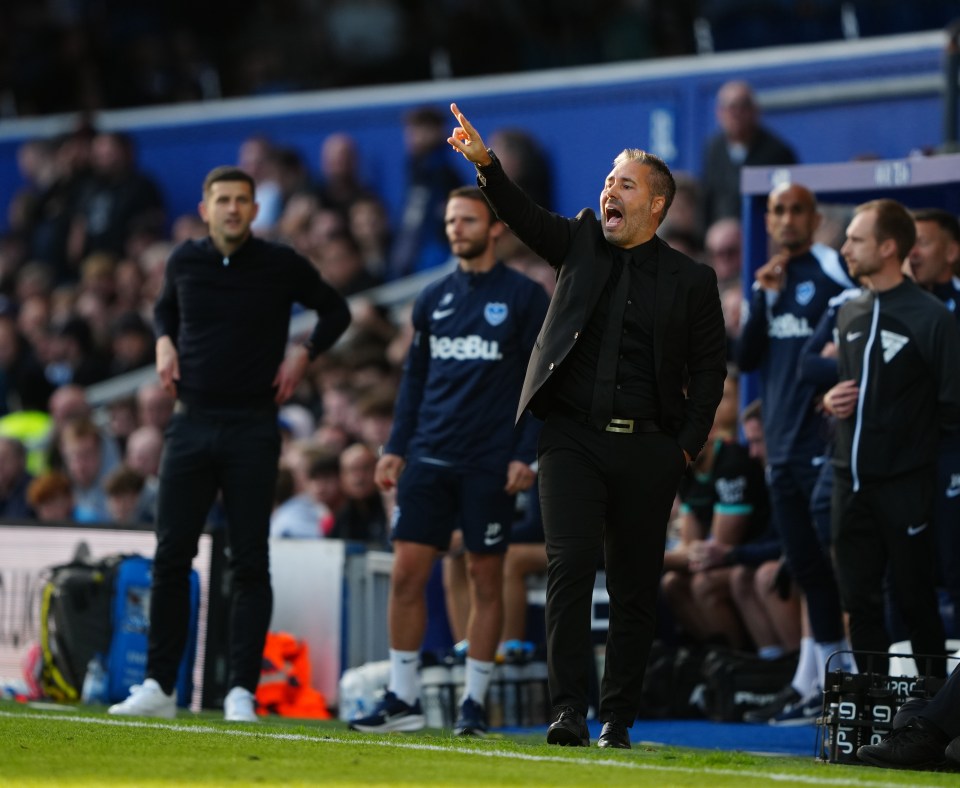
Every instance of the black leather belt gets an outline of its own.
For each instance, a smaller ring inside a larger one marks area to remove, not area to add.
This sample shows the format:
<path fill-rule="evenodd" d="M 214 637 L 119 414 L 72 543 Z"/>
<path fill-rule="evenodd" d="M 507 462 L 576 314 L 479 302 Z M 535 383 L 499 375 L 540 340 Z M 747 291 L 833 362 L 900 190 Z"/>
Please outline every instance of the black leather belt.
<path fill-rule="evenodd" d="M 661 432 L 661 428 L 656 421 L 650 419 L 622 418 L 617 417 L 612 419 L 603 429 L 608 432 L 627 434 L 640 433 L 652 433 Z M 560 414 L 579 423 L 589 424 L 589 414 L 569 406 L 561 402 L 556 402 L 550 412 Z"/>
<path fill-rule="evenodd" d="M 205 415 L 215 417 L 234 418 L 238 416 L 249 417 L 261 414 L 265 416 L 277 414 L 277 407 L 271 403 L 258 405 L 238 407 L 222 407 L 200 406 L 184 402 L 183 400 L 177 399 L 174 404 L 173 413 L 184 415 L 191 414 L 201 416 Z"/>

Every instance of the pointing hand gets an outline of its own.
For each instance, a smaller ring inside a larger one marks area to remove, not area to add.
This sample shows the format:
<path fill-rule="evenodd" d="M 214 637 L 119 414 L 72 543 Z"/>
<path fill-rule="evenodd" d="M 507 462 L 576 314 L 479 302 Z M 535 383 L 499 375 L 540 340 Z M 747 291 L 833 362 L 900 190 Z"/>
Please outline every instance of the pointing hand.
<path fill-rule="evenodd" d="M 490 164 L 492 160 L 479 133 L 460 111 L 456 104 L 452 102 L 450 109 L 460 125 L 453 130 L 452 135 L 447 141 L 455 150 L 463 154 L 466 159 L 475 165 L 486 166 Z"/>

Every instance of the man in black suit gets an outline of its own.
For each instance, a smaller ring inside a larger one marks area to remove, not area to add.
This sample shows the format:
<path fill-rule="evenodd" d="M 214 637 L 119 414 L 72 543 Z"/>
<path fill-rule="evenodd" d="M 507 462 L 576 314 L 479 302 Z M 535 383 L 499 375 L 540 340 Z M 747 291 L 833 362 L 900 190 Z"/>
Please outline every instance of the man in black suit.
<path fill-rule="evenodd" d="M 592 592 L 601 548 L 605 562 L 611 613 L 598 715 L 604 724 L 598 743 L 602 747 L 630 748 L 629 731 L 639 709 L 643 677 L 654 631 L 655 606 L 668 518 L 682 473 L 705 444 L 726 376 L 724 326 L 715 271 L 673 250 L 655 235 L 675 193 L 674 179 L 663 160 L 635 148 L 618 155 L 601 191 L 599 217 L 586 208 L 574 218 L 559 217 L 536 204 L 509 180 L 473 125 L 451 104 L 458 125 L 447 142 L 477 167 L 478 183 L 497 214 L 521 240 L 557 270 L 557 287 L 528 365 L 517 417 L 527 409 L 545 420 L 539 444 L 539 486 L 548 557 L 547 622 L 549 688 L 556 718 L 547 733 L 547 743 L 580 746 L 590 744 L 585 720 L 592 649 L 589 628 Z"/>

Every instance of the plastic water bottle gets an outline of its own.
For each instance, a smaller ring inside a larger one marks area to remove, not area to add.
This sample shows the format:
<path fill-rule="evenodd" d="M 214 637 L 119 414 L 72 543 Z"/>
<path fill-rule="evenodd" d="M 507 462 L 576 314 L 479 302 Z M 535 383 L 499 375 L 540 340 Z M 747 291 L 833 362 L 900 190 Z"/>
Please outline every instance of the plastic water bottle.
<path fill-rule="evenodd" d="M 88 664 L 82 687 L 81 696 L 82 702 L 86 704 L 99 704 L 107 702 L 107 682 L 108 678 L 103 656 L 98 653 L 93 656 Z"/>

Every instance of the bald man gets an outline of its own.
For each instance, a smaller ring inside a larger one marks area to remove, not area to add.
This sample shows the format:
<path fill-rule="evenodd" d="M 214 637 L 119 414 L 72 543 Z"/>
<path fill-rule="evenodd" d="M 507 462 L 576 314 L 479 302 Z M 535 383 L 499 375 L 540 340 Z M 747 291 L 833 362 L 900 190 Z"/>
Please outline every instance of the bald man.
<path fill-rule="evenodd" d="M 708 142 L 704 155 L 702 172 L 703 216 L 708 226 L 718 219 L 731 216 L 739 218 L 741 212 L 740 171 L 743 166 L 785 165 L 797 163 L 797 158 L 793 148 L 760 123 L 760 109 L 750 84 L 741 80 L 734 80 L 723 84 L 717 93 L 715 111 L 719 130 Z"/>
<path fill-rule="evenodd" d="M 748 317 L 741 334 L 738 358 L 742 371 L 759 371 L 773 516 L 781 537 L 788 565 L 806 600 L 812 635 L 802 639 L 800 660 L 793 681 L 770 706 L 750 712 L 749 721 L 782 724 L 813 723 L 822 706 L 820 689 L 827 657 L 835 651 L 847 648 L 842 623 L 840 599 L 829 555 L 830 523 L 829 496 L 815 517 L 811 506 L 821 470 L 829 469 L 823 417 L 817 407 L 817 395 L 834 382 L 798 381 L 798 363 L 804 346 L 832 299 L 853 285 L 836 250 L 813 242 L 821 218 L 813 192 L 799 184 L 782 184 L 769 193 L 765 220 L 773 255 L 756 269 Z"/>

